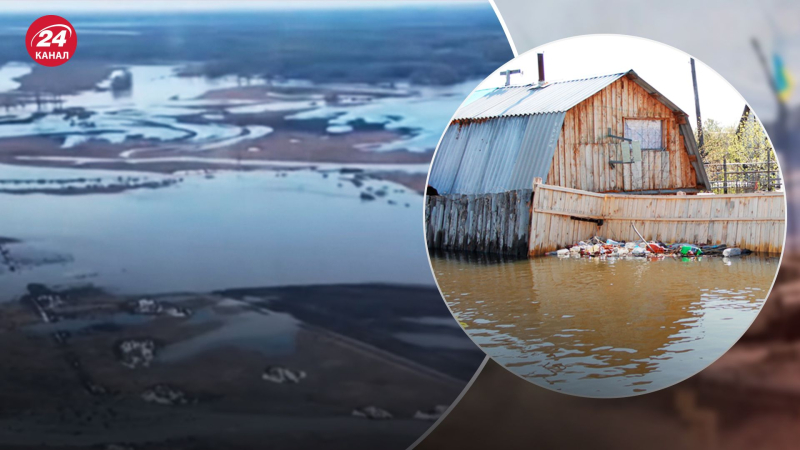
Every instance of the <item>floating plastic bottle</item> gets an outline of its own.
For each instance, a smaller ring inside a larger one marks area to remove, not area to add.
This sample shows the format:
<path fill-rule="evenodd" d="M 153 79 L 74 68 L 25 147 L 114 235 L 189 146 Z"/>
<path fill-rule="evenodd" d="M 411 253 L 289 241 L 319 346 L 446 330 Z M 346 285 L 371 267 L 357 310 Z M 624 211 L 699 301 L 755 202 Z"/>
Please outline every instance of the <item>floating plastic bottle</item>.
<path fill-rule="evenodd" d="M 681 246 L 680 251 L 681 255 L 686 256 L 698 256 L 702 254 L 702 249 L 694 245 L 689 244 L 685 244 Z"/>
<path fill-rule="evenodd" d="M 723 250 L 723 257 L 739 256 L 743 253 L 742 252 L 740 248 L 725 248 L 727 249 Z"/>

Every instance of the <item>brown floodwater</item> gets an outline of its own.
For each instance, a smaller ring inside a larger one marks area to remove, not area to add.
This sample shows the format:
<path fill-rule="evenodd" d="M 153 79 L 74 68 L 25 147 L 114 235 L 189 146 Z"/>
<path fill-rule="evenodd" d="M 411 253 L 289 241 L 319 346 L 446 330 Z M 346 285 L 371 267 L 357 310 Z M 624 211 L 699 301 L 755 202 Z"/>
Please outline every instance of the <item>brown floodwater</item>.
<path fill-rule="evenodd" d="M 540 257 L 522 260 L 504 260 L 491 257 L 448 253 L 431 255 L 431 261 L 437 282 L 451 311 L 471 338 L 490 356 L 513 372 L 541 386 L 571 394 L 596 397 L 617 397 L 641 394 L 669 386 L 702 370 L 731 347 L 755 319 L 772 285 L 780 258 L 753 255 L 741 257 L 666 258 L 662 260 Z"/>

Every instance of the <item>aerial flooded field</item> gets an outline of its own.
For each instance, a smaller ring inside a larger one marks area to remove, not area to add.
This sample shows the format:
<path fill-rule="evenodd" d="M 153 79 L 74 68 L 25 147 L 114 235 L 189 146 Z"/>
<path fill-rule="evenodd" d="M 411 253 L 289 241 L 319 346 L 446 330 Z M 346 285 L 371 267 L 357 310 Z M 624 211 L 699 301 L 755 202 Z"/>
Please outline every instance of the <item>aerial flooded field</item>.
<path fill-rule="evenodd" d="M 452 312 L 474 341 L 497 361 L 515 373 L 537 384 L 562 392 L 593 397 L 617 397 L 651 392 L 671 385 L 701 370 L 724 353 L 749 327 L 767 298 L 780 258 L 754 255 L 732 258 L 713 257 L 649 259 L 603 259 L 543 257 L 512 261 L 461 255 L 432 255 L 431 262 L 439 285 Z"/>
<path fill-rule="evenodd" d="M 22 164 L 43 163 L 64 165 L 77 164 L 116 168 L 137 165 L 148 170 L 170 171 L 166 163 L 203 163 L 270 167 L 271 163 L 300 167 L 321 163 L 363 164 L 377 171 L 408 171 L 421 174 L 441 133 L 432 117 L 447 117 L 474 85 L 472 81 L 444 87 L 375 87 L 359 84 L 318 85 L 300 80 L 243 79 L 235 76 L 211 77 L 181 74 L 181 66 L 108 66 L 109 75 L 93 88 L 63 95 L 30 98 L 16 93 L 20 85 L 14 81 L 42 69 L 18 62 L 9 62 L 0 68 L 0 86 L 6 86 L 4 115 L 0 121 L 0 139 L 15 150 L 2 154 L 3 162 Z M 111 87 L 122 72 L 132 84 L 120 90 Z"/>
<path fill-rule="evenodd" d="M 279 448 L 405 448 L 430 426 L 464 387 L 483 357 L 452 319 L 435 288 L 426 261 L 418 217 L 428 162 L 445 123 L 485 69 L 511 56 L 490 7 L 444 7 L 432 21 L 471 22 L 474 39 L 503 44 L 471 56 L 458 28 L 432 33 L 413 7 L 397 9 L 391 19 L 371 10 L 310 12 L 284 11 L 213 15 L 216 40 L 182 47 L 181 32 L 202 39 L 211 15 L 83 15 L 70 20 L 83 33 L 79 54 L 55 71 L 32 66 L 16 47 L 0 43 L 0 348 L 6 356 L 1 378 L 0 444 L 17 448 L 105 448 L 261 448 L 267 441 Z M 348 54 L 339 55 L 342 27 L 351 26 L 399 48 L 414 40 L 448 54 L 420 64 L 420 48 L 399 50 L 390 58 L 376 57 L 366 68 L 361 62 L 374 48 L 350 44 Z M 23 18 L 0 17 L 0 34 L 15 35 Z M 284 23 L 273 39 L 249 38 L 270 23 Z M 220 47 L 220 35 L 247 48 L 240 53 Z M 440 66 L 453 55 L 462 63 L 456 70 Z M 264 55 L 264 41 L 277 45 Z"/>
<path fill-rule="evenodd" d="M 414 263 L 425 255 L 416 231 L 420 194 L 396 183 L 367 177 L 362 173 L 338 170 L 302 170 L 192 172 L 168 175 L 102 170 L 3 166 L 3 175 L 17 181 L 0 195 L 0 208 L 15 213 L 3 219 L 3 233 L 20 241 L 4 246 L 17 271 L 0 268 L 0 274 L 7 275 L 0 301 L 6 301 L 19 295 L 27 284 L 34 282 L 68 286 L 88 282 L 120 294 L 176 291 L 204 291 L 234 287 L 373 282 L 419 284 L 428 282 L 428 270 Z M 127 190 L 116 193 L 93 193 L 58 195 L 73 186 L 72 191 L 91 190 L 118 183 L 120 178 L 142 184 L 155 183 L 153 188 L 135 188 L 133 182 L 126 183 Z M 407 246 L 390 247 L 381 244 L 387 233 Z M 373 200 L 362 199 L 362 194 L 373 196 Z"/>

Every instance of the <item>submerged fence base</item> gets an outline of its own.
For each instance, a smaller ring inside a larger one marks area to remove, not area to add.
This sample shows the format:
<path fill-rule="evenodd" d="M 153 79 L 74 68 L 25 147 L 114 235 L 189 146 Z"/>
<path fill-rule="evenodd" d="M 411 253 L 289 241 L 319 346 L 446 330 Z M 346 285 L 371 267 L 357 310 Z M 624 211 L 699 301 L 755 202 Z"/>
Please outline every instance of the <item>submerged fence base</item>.
<path fill-rule="evenodd" d="M 645 239 L 662 241 L 667 243 L 680 242 L 724 245 L 749 249 L 756 252 L 778 254 L 782 252 L 785 232 L 785 197 L 781 192 L 717 195 L 644 195 L 602 194 L 541 184 L 536 184 L 534 193 L 530 237 L 530 255 L 536 256 L 565 247 L 595 235 L 626 241 L 638 240 L 638 236 L 631 226 L 633 222 Z"/>
<path fill-rule="evenodd" d="M 451 250 L 525 256 L 528 252 L 528 235 L 530 228 L 532 190 L 517 190 L 495 194 L 426 196 L 425 221 L 427 246 L 432 249 Z"/>

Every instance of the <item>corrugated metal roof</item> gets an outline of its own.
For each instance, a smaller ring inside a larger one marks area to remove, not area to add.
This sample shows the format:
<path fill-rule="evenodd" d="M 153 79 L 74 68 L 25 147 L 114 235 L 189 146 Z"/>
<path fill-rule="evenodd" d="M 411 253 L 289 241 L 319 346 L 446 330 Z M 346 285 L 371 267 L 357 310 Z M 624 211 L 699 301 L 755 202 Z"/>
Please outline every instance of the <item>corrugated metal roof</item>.
<path fill-rule="evenodd" d="M 474 100 L 463 106 L 456 112 L 454 119 L 459 120 L 528 115 L 546 113 L 565 112 L 622 77 L 627 76 L 649 93 L 654 94 L 656 98 L 673 111 L 684 113 L 681 109 L 658 92 L 650 85 L 640 78 L 632 69 L 626 72 L 581 79 L 555 82 L 542 86 L 532 85 L 503 87 L 495 89 L 479 98 Z"/>
<path fill-rule="evenodd" d="M 561 112 L 565 112 L 626 74 L 626 72 L 604 76 L 575 80 L 555 82 L 541 86 L 531 85 L 506 87 L 498 88 L 480 98 L 475 100 L 459 109 L 454 118 L 458 120 L 465 119 L 481 119 L 505 116 L 514 116 Z"/>
<path fill-rule="evenodd" d="M 552 113 L 506 118 L 497 118 L 479 122 L 453 123 L 449 126 L 434 157 L 429 182 L 441 194 L 471 194 L 494 193 L 520 189 L 530 189 L 535 176 L 546 180 L 563 123 L 565 112 Z"/>

